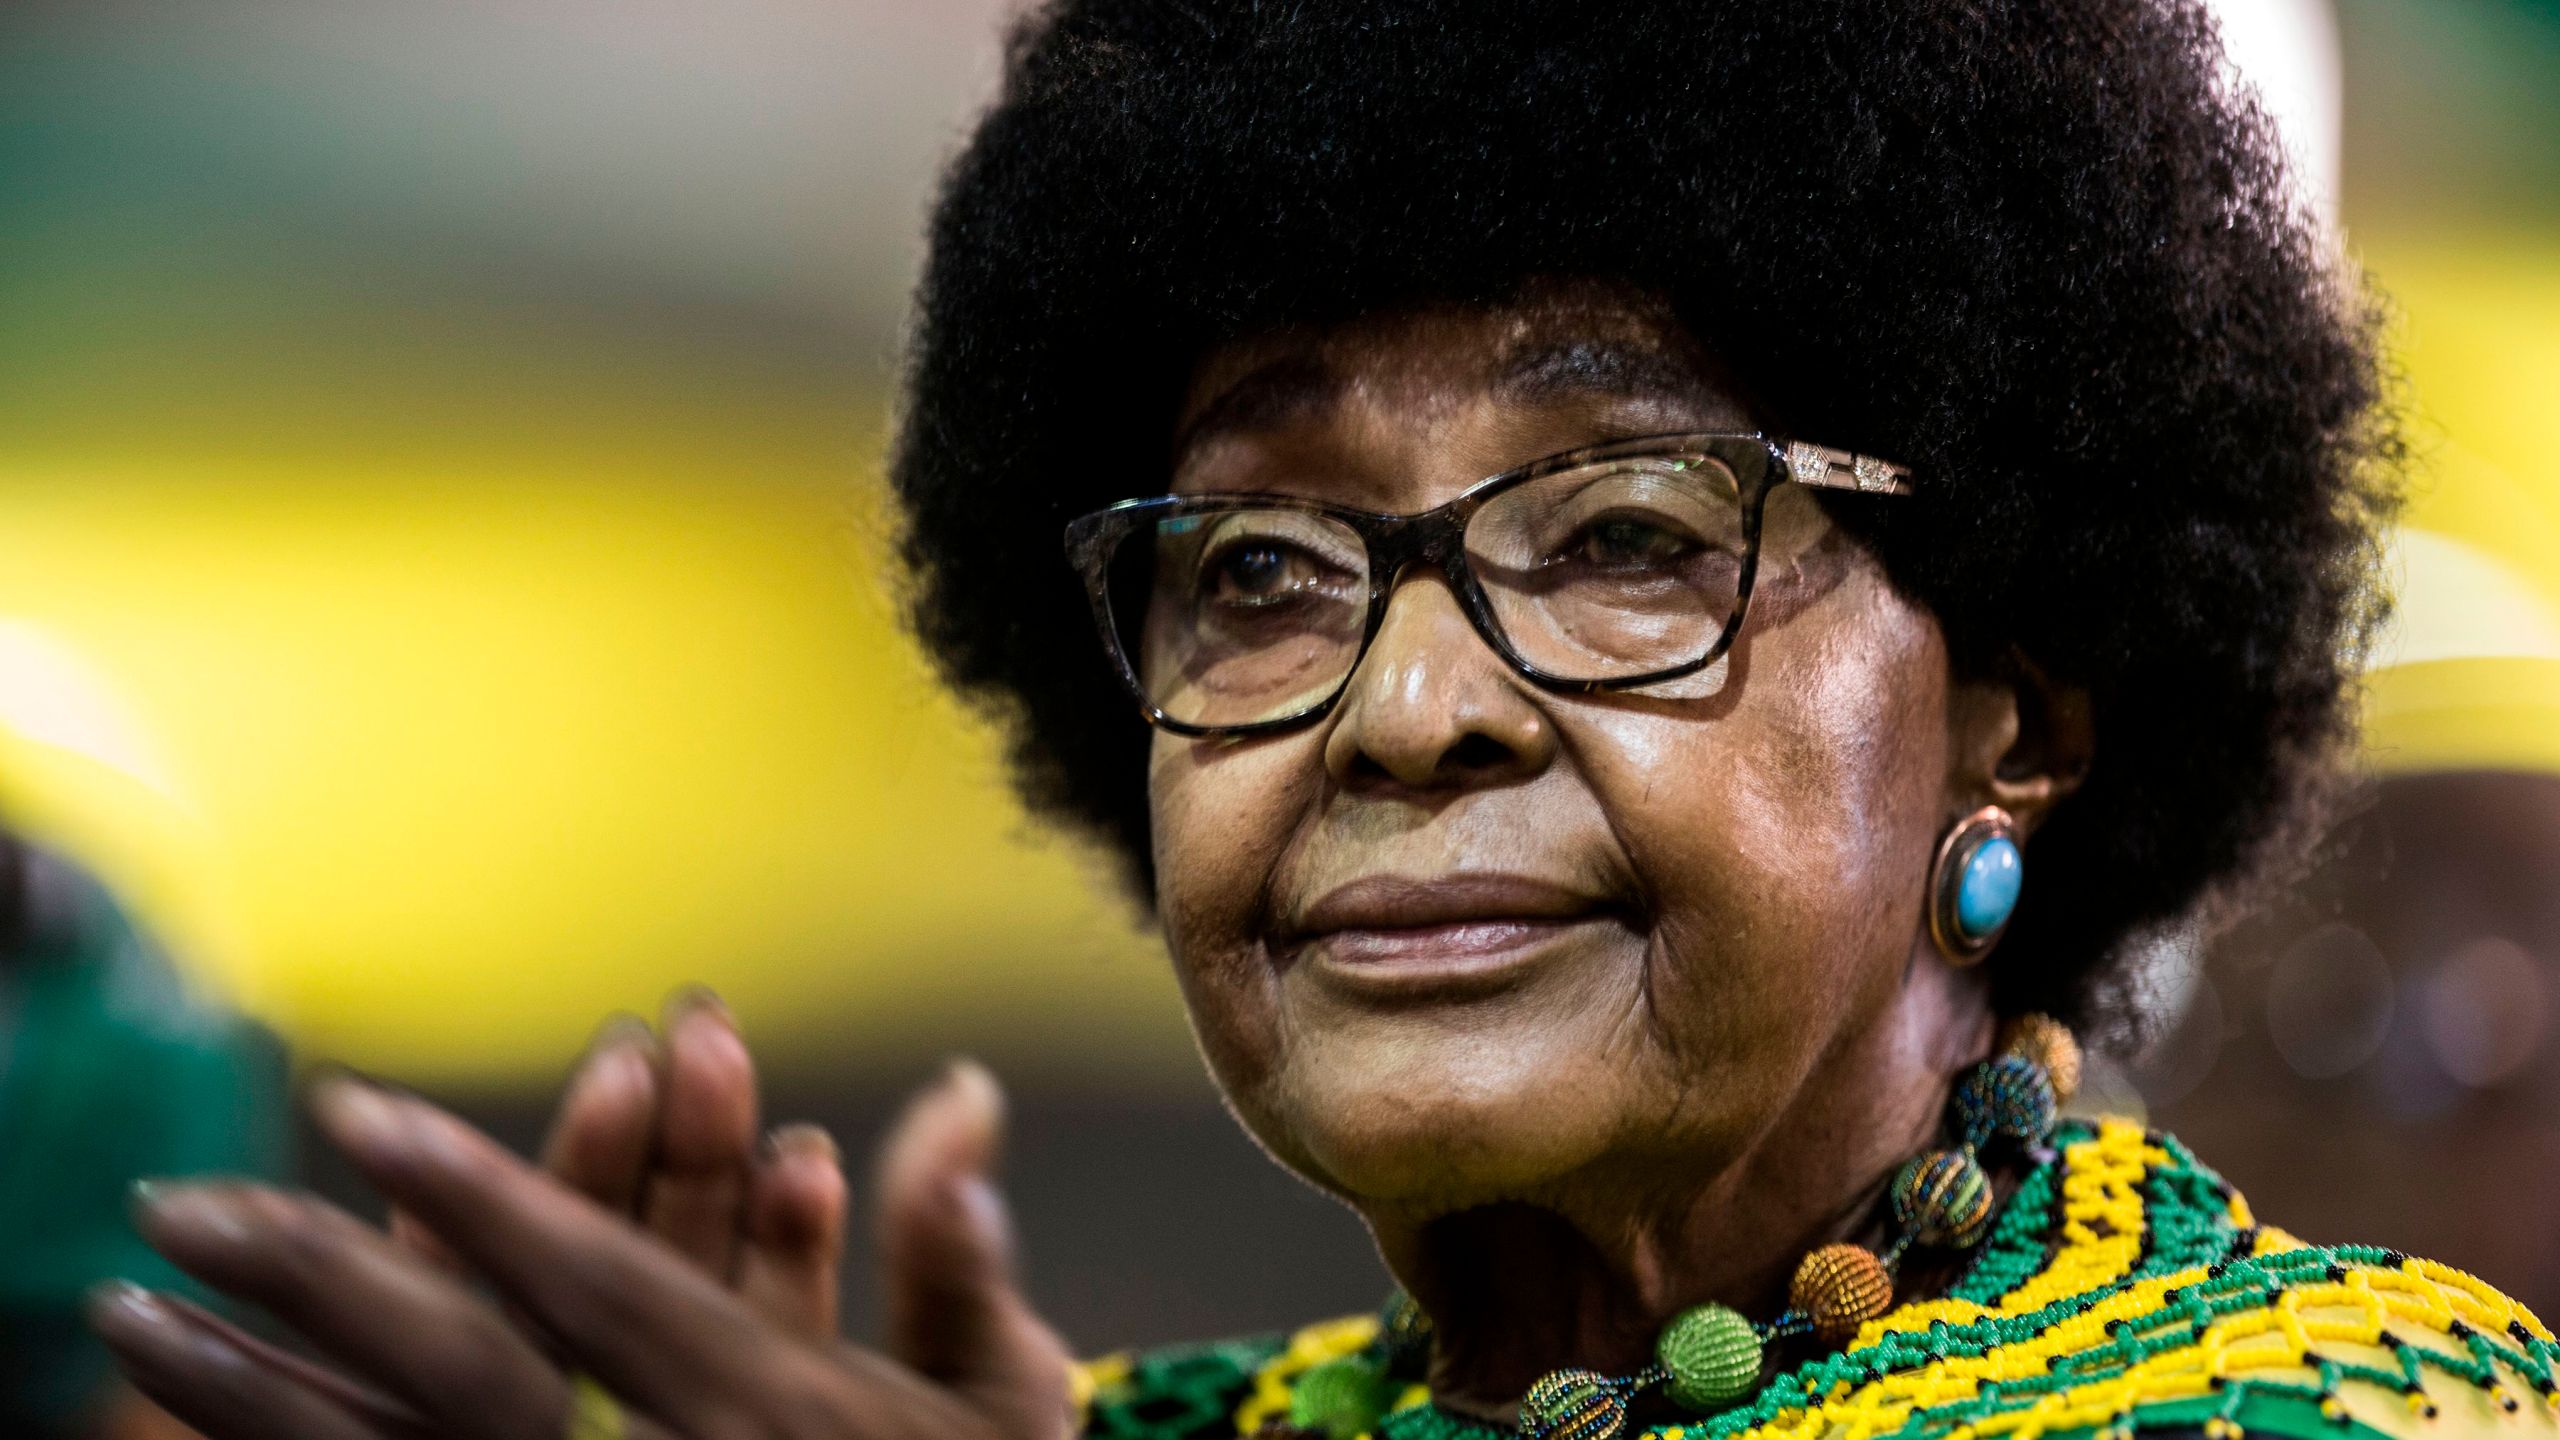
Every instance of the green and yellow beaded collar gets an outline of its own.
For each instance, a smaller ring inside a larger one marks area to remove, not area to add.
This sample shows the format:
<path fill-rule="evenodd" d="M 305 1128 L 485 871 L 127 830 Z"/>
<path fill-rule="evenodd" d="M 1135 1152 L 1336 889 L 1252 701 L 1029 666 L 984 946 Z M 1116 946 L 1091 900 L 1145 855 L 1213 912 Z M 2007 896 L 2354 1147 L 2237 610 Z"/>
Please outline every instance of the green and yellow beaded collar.
<path fill-rule="evenodd" d="M 1645 1428 L 1638 1440 L 2031 1440 L 2050 1435 L 2116 1440 L 2137 1431 L 2202 1432 L 2212 1440 L 2375 1440 L 2375 1436 L 2496 1427 L 2518 1435 L 2560 1436 L 2560 1344 L 2533 1314 L 2468 1274 L 2375 1246 L 2314 1247 L 2256 1221 L 2246 1202 L 2174 1140 L 2115 1122 L 2064 1122 L 2053 1135 L 2057 1158 L 2027 1174 L 1946 1296 L 1903 1305 L 1864 1325 L 1846 1348 L 1776 1375 L 1748 1400 L 1705 1418 Z M 1378 1317 L 1352 1317 L 1249 1346 L 1192 1347 L 1102 1363 L 1088 1433 L 1098 1440 L 1202 1440 L 1307 1432 L 1294 1396 L 1303 1377 L 1377 1346 L 1383 1327 Z M 1376 1440 L 1510 1440 L 1517 1432 L 1439 1411 L 1419 1386 L 1404 1386 L 1369 1434 Z"/>
<path fill-rule="evenodd" d="M 2068 1030 L 2045 1016 L 2028 1016 L 2008 1027 L 2000 1053 L 1968 1071 L 1955 1086 L 1948 1110 L 1954 1145 L 1913 1157 L 1888 1186 L 1894 1237 L 1880 1254 L 1850 1243 L 1824 1246 L 1804 1257 L 1793 1276 L 1787 1310 L 1759 1325 L 1725 1305 L 1705 1304 L 1679 1313 L 1658 1336 L 1653 1365 L 1623 1378 L 1572 1368 L 1554 1371 L 1532 1384 L 1521 1404 L 1521 1440 L 1615 1440 L 1626 1433 L 1632 1402 L 1657 1390 L 1675 1405 L 1703 1416 L 1730 1407 L 1758 1389 L 1771 1342 L 1805 1334 L 1837 1347 L 1890 1308 L 1900 1263 L 1912 1245 L 1966 1250 L 1983 1238 L 1993 1209 L 1993 1189 L 1980 1158 L 1994 1144 L 2042 1145 L 2080 1072 L 2079 1051 Z M 1429 1362 L 1427 1325 L 1410 1301 L 1397 1297 L 1383 1315 L 1377 1344 L 1312 1368 L 1297 1381 L 1287 1418 L 1292 1426 L 1337 1440 L 1368 1434 L 1392 1410 Z"/>
<path fill-rule="evenodd" d="M 2432 1262 L 2365 1245 L 2313 1247 L 2256 1220 L 2245 1200 L 2175 1141 L 2128 1123 L 2064 1121 L 2050 1135 L 2051 1158 L 2027 1170 L 1944 1297 L 1905 1303 L 1863 1323 L 1840 1349 L 1781 1372 L 1715 1414 L 1647 1427 L 1633 1440 L 2116 1440 L 2149 1430 L 2227 1440 L 2373 1440 L 2377 1435 L 2497 1433 L 2560 1438 L 2560 1346 L 2538 1318 L 2477 1279 Z M 1090 1440 L 1235 1440 L 1242 1435 L 1340 1435 L 1328 1421 L 1368 1414 L 1371 1440 L 1511 1440 L 1518 1432 L 1442 1412 L 1415 1382 L 1413 1316 L 1335 1319 L 1290 1335 L 1180 1347 L 1101 1360 L 1077 1372 Z M 1357 1405 L 1327 1389 L 1364 1374 Z"/>

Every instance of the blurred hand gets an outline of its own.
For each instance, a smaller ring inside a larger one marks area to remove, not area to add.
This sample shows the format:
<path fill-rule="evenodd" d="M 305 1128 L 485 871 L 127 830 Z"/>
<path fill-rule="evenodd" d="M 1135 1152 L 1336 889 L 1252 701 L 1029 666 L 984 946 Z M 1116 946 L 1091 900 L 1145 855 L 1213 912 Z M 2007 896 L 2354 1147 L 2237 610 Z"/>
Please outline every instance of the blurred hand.
<path fill-rule="evenodd" d="M 846 1220 L 846 1191 L 837 1145 L 819 1126 L 789 1125 L 759 1137 L 760 1103 L 755 1065 L 726 1008 L 707 990 L 690 989 L 669 1000 L 658 1035 L 636 1016 L 622 1016 L 604 1026 L 570 1077 L 542 1150 L 542 1167 L 563 1185 L 638 1223 L 737 1294 L 766 1320 L 810 1338 L 833 1338 L 838 1331 L 837 1277 Z M 407 1248 L 449 1264 L 451 1253 L 414 1217 L 395 1209 L 391 1231 Z"/>
<path fill-rule="evenodd" d="M 820 1336 L 792 1286 L 755 1283 L 757 1242 L 734 1239 L 733 1285 L 721 1275 L 711 1187 L 650 1201 L 668 1167 L 652 1165 L 626 1208 L 610 1208 L 558 1172 L 532 1167 L 438 1108 L 348 1078 L 326 1081 L 313 1096 L 322 1130 L 424 1234 L 494 1293 L 486 1299 L 450 1265 L 311 1197 L 255 1185 L 183 1185 L 156 1189 L 139 1207 L 144 1235 L 179 1266 L 221 1291 L 264 1308 L 314 1344 L 322 1360 L 288 1354 L 179 1299 L 125 1287 L 100 1294 L 92 1318 L 136 1387 L 215 1440 L 546 1440 L 570 1434 L 581 1374 L 616 1396 L 630 1440 L 780 1436 L 889 1440 L 1063 1440 L 1072 1433 L 1065 1349 L 1016 1290 L 1006 1213 L 990 1178 L 1000 1125 L 1001 1094 L 985 1071 L 964 1063 L 918 1095 L 882 1149 L 878 1210 L 889 1340 L 879 1352 Z M 563 1132 L 588 1134 L 581 1106 L 621 1109 L 581 1097 L 585 1071 L 564 1105 Z M 759 1185 L 751 1176 L 741 1193 L 751 1235 Z M 675 1116 L 683 1091 L 671 1079 L 660 1127 Z M 666 1072 L 683 1063 L 680 1017 Z"/>

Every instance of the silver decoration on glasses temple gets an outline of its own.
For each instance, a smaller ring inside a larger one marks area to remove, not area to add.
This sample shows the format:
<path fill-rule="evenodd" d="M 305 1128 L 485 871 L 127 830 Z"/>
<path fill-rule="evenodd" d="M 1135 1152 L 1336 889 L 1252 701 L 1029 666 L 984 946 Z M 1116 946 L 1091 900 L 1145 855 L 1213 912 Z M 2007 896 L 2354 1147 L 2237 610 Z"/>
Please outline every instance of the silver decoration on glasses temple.
<path fill-rule="evenodd" d="M 1822 448 L 1807 442 L 1798 441 L 1790 443 L 1788 454 L 1789 471 L 1796 483 L 1811 486 L 1821 486 L 1827 484 L 1831 460 Z"/>

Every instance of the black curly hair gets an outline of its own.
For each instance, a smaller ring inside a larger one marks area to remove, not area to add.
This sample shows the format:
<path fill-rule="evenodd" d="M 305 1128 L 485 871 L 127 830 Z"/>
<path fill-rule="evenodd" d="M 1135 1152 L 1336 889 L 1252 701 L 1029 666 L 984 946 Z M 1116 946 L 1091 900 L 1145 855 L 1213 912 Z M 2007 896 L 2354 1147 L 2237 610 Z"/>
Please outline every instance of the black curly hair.
<path fill-rule="evenodd" d="M 2132 944 L 2257 872 L 2302 820 L 2349 739 L 2360 655 L 2382 604 L 2369 580 L 2377 530 L 2395 508 L 2398 444 L 2376 346 L 2376 307 L 2293 200 L 2266 117 L 2222 83 L 2214 27 L 2188 0 L 1054 0 L 1017 30 L 1002 94 L 950 171 L 932 223 L 892 477 L 905 513 L 913 624 L 951 681 L 1007 723 L 1017 783 L 1036 810 L 1098 832 L 1150 893 L 1144 725 L 1104 664 L 1059 541 L 1066 518 L 1114 499 L 1165 489 L 1173 417 L 1197 360 L 1222 340 L 1423 303 L 1496 303 L 1541 277 L 1599 278 L 1661 296 L 1789 430 L 1909 462 L 1928 482 L 1924 502 L 1841 511 L 1901 590 L 1936 614 L 1963 674 L 2026 662 L 2090 694 L 2100 743 L 2087 782 L 2036 837 L 2034 878 L 1995 964 L 1995 1005 L 2087 1024 L 2128 1018 L 2116 985 Z"/>

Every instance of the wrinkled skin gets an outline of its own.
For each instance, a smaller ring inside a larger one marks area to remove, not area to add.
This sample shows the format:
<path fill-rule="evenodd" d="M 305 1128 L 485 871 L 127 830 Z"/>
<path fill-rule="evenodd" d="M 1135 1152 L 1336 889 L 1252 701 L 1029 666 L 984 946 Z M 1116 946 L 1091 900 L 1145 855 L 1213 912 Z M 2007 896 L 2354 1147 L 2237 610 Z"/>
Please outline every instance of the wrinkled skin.
<path fill-rule="evenodd" d="M 1534 1376 L 1563 1363 L 1633 1370 L 1668 1314 L 1708 1298 L 1768 1314 L 1806 1247 L 1869 1233 L 1884 1177 L 1934 1133 L 1952 1075 L 1988 1050 L 1993 1025 L 1980 972 L 1943 959 L 1928 941 L 1922 895 L 1933 850 L 1957 817 L 1999 803 L 2030 831 L 2087 766 L 2087 706 L 2018 665 L 2006 680 L 1956 678 L 1937 627 L 1801 489 L 1780 487 L 1771 518 L 1814 538 L 1789 563 L 1764 567 L 1748 620 L 1717 683 L 1686 697 L 1550 694 L 1516 675 L 1474 632 L 1440 577 L 1409 573 L 1340 702 L 1313 724 L 1246 741 L 1155 736 L 1149 776 L 1160 914 L 1203 1053 L 1245 1124 L 1280 1161 L 1353 1206 L 1439 1329 L 1433 1384 L 1445 1404 L 1502 1417 Z M 158 1297 L 106 1296 L 99 1322 L 141 1387 L 213 1435 L 560 1435 L 574 1369 L 597 1375 L 627 1406 L 632 1433 L 1055 1438 L 1066 1430 L 1059 1344 L 1014 1291 L 991 1164 L 997 1102 L 982 1074 L 963 1070 L 920 1099 L 884 1160 L 881 1229 L 892 1333 L 884 1353 L 833 1341 L 832 1256 L 844 1213 L 832 1152 L 811 1135 L 755 1155 L 752 1069 L 728 1031 L 658 1050 L 608 1105 L 593 1061 L 573 1090 L 544 1175 L 421 1104 L 344 1082 L 322 1093 L 322 1125 L 414 1220 L 396 1243 L 295 1196 L 188 1186 L 145 1205 L 145 1229 L 183 1265 L 309 1334 L 331 1368 L 285 1357 Z M 1640 294 L 1556 284 L 1505 307 L 1428 309 L 1228 346 L 1199 366 L 1174 451 L 1174 489 L 1285 492 L 1397 513 L 1428 509 L 1492 472 L 1594 441 L 1685 429 L 1776 428 L 1680 326 Z M 717 1141 L 688 1148 L 646 1138 L 682 1115 Z M 474 1299 L 454 1266 L 493 1286 L 530 1326 Z"/>
<path fill-rule="evenodd" d="M 1929 945 L 1922 906 L 1928 863 L 1947 824 L 1984 803 L 2002 803 L 2030 823 L 2063 789 L 2010 687 L 1955 684 L 1934 620 L 1891 588 L 1871 556 L 1835 529 L 1793 568 L 1765 569 L 1722 690 L 1701 700 L 1550 694 L 1516 675 L 1477 635 L 1439 577 L 1408 576 L 1346 693 L 1320 725 L 1242 744 L 1157 737 L 1150 776 L 1161 910 L 1203 1050 L 1240 1116 L 1276 1157 L 1361 1210 L 1393 1267 L 1434 1314 L 1480 1317 L 1480 1327 L 1443 1324 L 1442 1394 L 1501 1401 L 1566 1355 L 1616 1371 L 1639 1367 L 1663 1317 L 1703 1295 L 1773 1311 L 1794 1256 L 1838 1233 L 1890 1169 L 1931 1135 L 1952 1073 L 1980 1057 L 1991 1038 L 1979 973 L 1950 967 Z M 1675 326 L 1642 303 L 1566 288 L 1506 312 L 1434 311 L 1232 348 L 1202 370 L 1192 414 L 1245 416 L 1189 434 L 1177 490 L 1294 492 L 1395 513 L 1437 506 L 1488 474 L 1594 440 L 1764 424 Z M 1529 877 L 1588 902 L 1591 911 L 1490 972 L 1399 984 L 1297 923 L 1334 887 L 1383 875 L 1430 886 L 1485 872 Z M 1775 491 L 1771 524 L 1826 525 L 1806 490 Z M 1279 377 L 1299 404 L 1238 404 Z M 1494 1256 L 1539 1284 L 1487 1285 Z"/>

